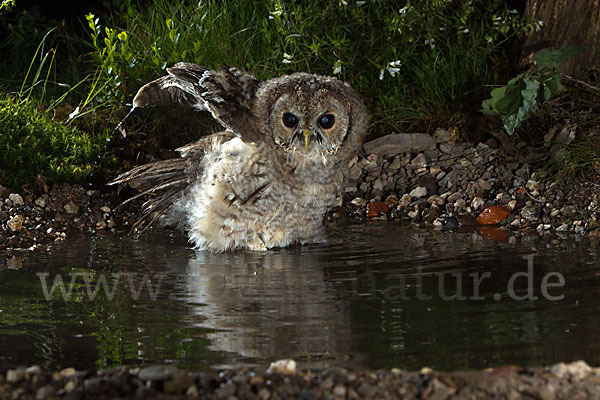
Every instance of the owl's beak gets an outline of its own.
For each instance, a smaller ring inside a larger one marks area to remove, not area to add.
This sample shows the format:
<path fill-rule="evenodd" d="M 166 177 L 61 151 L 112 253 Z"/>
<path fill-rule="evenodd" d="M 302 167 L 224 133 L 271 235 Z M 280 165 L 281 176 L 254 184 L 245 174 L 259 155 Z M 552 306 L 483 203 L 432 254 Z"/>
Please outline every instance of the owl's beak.
<path fill-rule="evenodd" d="M 306 129 L 304 129 L 303 132 L 305 149 L 308 151 L 310 140 L 311 135 L 310 130 Z"/>

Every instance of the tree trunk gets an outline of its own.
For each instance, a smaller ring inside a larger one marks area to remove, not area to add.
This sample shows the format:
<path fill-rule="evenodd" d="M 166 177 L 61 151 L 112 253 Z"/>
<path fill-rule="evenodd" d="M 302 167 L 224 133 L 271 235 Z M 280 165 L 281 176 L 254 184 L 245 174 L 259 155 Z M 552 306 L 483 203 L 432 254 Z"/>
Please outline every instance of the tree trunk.
<path fill-rule="evenodd" d="M 563 63 L 562 72 L 571 75 L 579 75 L 589 69 L 600 69 L 600 0 L 527 0 L 525 14 L 543 22 L 541 29 L 528 34 L 522 55 L 522 63 L 528 65 L 533 61 L 533 54 L 543 48 L 556 48 L 565 45 L 578 45 L 584 47 L 584 53 L 570 58 Z"/>

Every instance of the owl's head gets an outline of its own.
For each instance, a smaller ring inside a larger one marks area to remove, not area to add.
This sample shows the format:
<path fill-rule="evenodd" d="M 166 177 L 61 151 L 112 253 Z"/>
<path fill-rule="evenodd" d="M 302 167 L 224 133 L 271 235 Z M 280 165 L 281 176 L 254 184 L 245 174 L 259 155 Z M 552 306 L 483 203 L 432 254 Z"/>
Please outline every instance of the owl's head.
<path fill-rule="evenodd" d="M 303 73 L 297 73 L 270 80 L 264 83 L 257 94 L 259 115 L 266 115 L 264 132 L 271 137 L 276 146 L 280 146 L 289 157 L 306 160 L 311 159 L 326 160 L 330 157 L 353 156 L 361 146 L 366 132 L 366 113 L 364 105 L 354 90 L 347 84 L 335 78 Z"/>

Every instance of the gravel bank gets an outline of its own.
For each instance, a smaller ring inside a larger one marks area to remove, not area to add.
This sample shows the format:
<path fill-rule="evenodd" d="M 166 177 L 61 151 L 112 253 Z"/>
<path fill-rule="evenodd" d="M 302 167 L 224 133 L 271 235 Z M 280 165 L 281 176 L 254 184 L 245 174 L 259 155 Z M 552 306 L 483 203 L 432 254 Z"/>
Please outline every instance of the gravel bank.
<path fill-rule="evenodd" d="M 296 372 L 294 361 L 288 360 L 266 370 L 251 370 L 241 369 L 218 372 L 200 373 L 190 373 L 169 365 L 129 369 L 125 367 L 93 373 L 82 372 L 69 368 L 59 371 L 45 371 L 38 367 L 0 368 L 0 398 L 11 399 L 63 399 L 67 400 L 84 399 L 172 399 L 189 398 L 212 399 L 352 399 L 425 399 L 434 400 L 457 399 L 600 399 L 600 369 L 591 368 L 584 362 L 580 361 L 569 364 L 560 363 L 548 368 L 522 368 L 507 366 L 481 371 L 446 373 L 424 368 L 417 373 L 394 369 L 390 371 L 354 371 L 342 369 L 331 369 L 320 373 Z"/>
<path fill-rule="evenodd" d="M 499 133 L 484 144 L 455 143 L 454 132 L 438 129 L 432 134 L 392 134 L 364 144 L 366 157 L 358 157 L 350 166 L 350 179 L 336 207 L 329 215 L 329 220 L 350 219 L 354 220 L 377 219 L 394 220 L 452 230 L 464 225 L 474 226 L 486 237 L 497 240 L 517 240 L 519 235 L 532 233 L 571 232 L 582 235 L 600 236 L 599 203 L 598 176 L 593 179 L 580 179 L 567 186 L 558 184 L 536 172 L 548 157 L 560 157 L 560 150 L 551 144 L 561 136 L 550 140 L 546 150 L 538 151 Z M 35 188 L 15 192 L 0 186 L 0 252 L 35 249 L 67 237 L 70 232 L 125 229 L 133 223 L 139 203 L 123 208 L 116 208 L 131 192 L 119 195 L 114 188 L 104 186 L 86 189 L 81 186 L 64 184 L 49 187 L 40 179 Z"/>

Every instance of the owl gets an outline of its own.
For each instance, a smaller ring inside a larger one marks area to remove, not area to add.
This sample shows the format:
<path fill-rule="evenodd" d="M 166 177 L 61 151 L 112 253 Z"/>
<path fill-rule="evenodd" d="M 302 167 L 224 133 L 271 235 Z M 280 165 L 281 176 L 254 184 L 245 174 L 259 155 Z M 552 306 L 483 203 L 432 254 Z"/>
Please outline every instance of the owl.
<path fill-rule="evenodd" d="M 143 86 L 134 97 L 133 109 L 157 105 L 171 105 L 209 112 L 222 126 L 224 130 L 178 149 L 180 157 L 139 166 L 119 176 L 108 184 L 134 183 L 143 190 L 125 202 L 145 196 L 140 217 L 132 228 L 134 234 L 140 234 L 157 221 L 169 225 L 178 225 L 188 232 L 190 241 L 196 248 L 219 252 L 237 249 L 260 251 L 297 244 L 324 242 L 324 216 L 342 189 L 348 170 L 349 161 L 358 154 L 366 135 L 367 115 L 363 102 L 349 85 L 335 78 L 305 73 L 296 73 L 260 82 L 251 75 L 234 68 L 211 70 L 195 64 L 181 62 L 166 70 L 169 74 Z"/>

